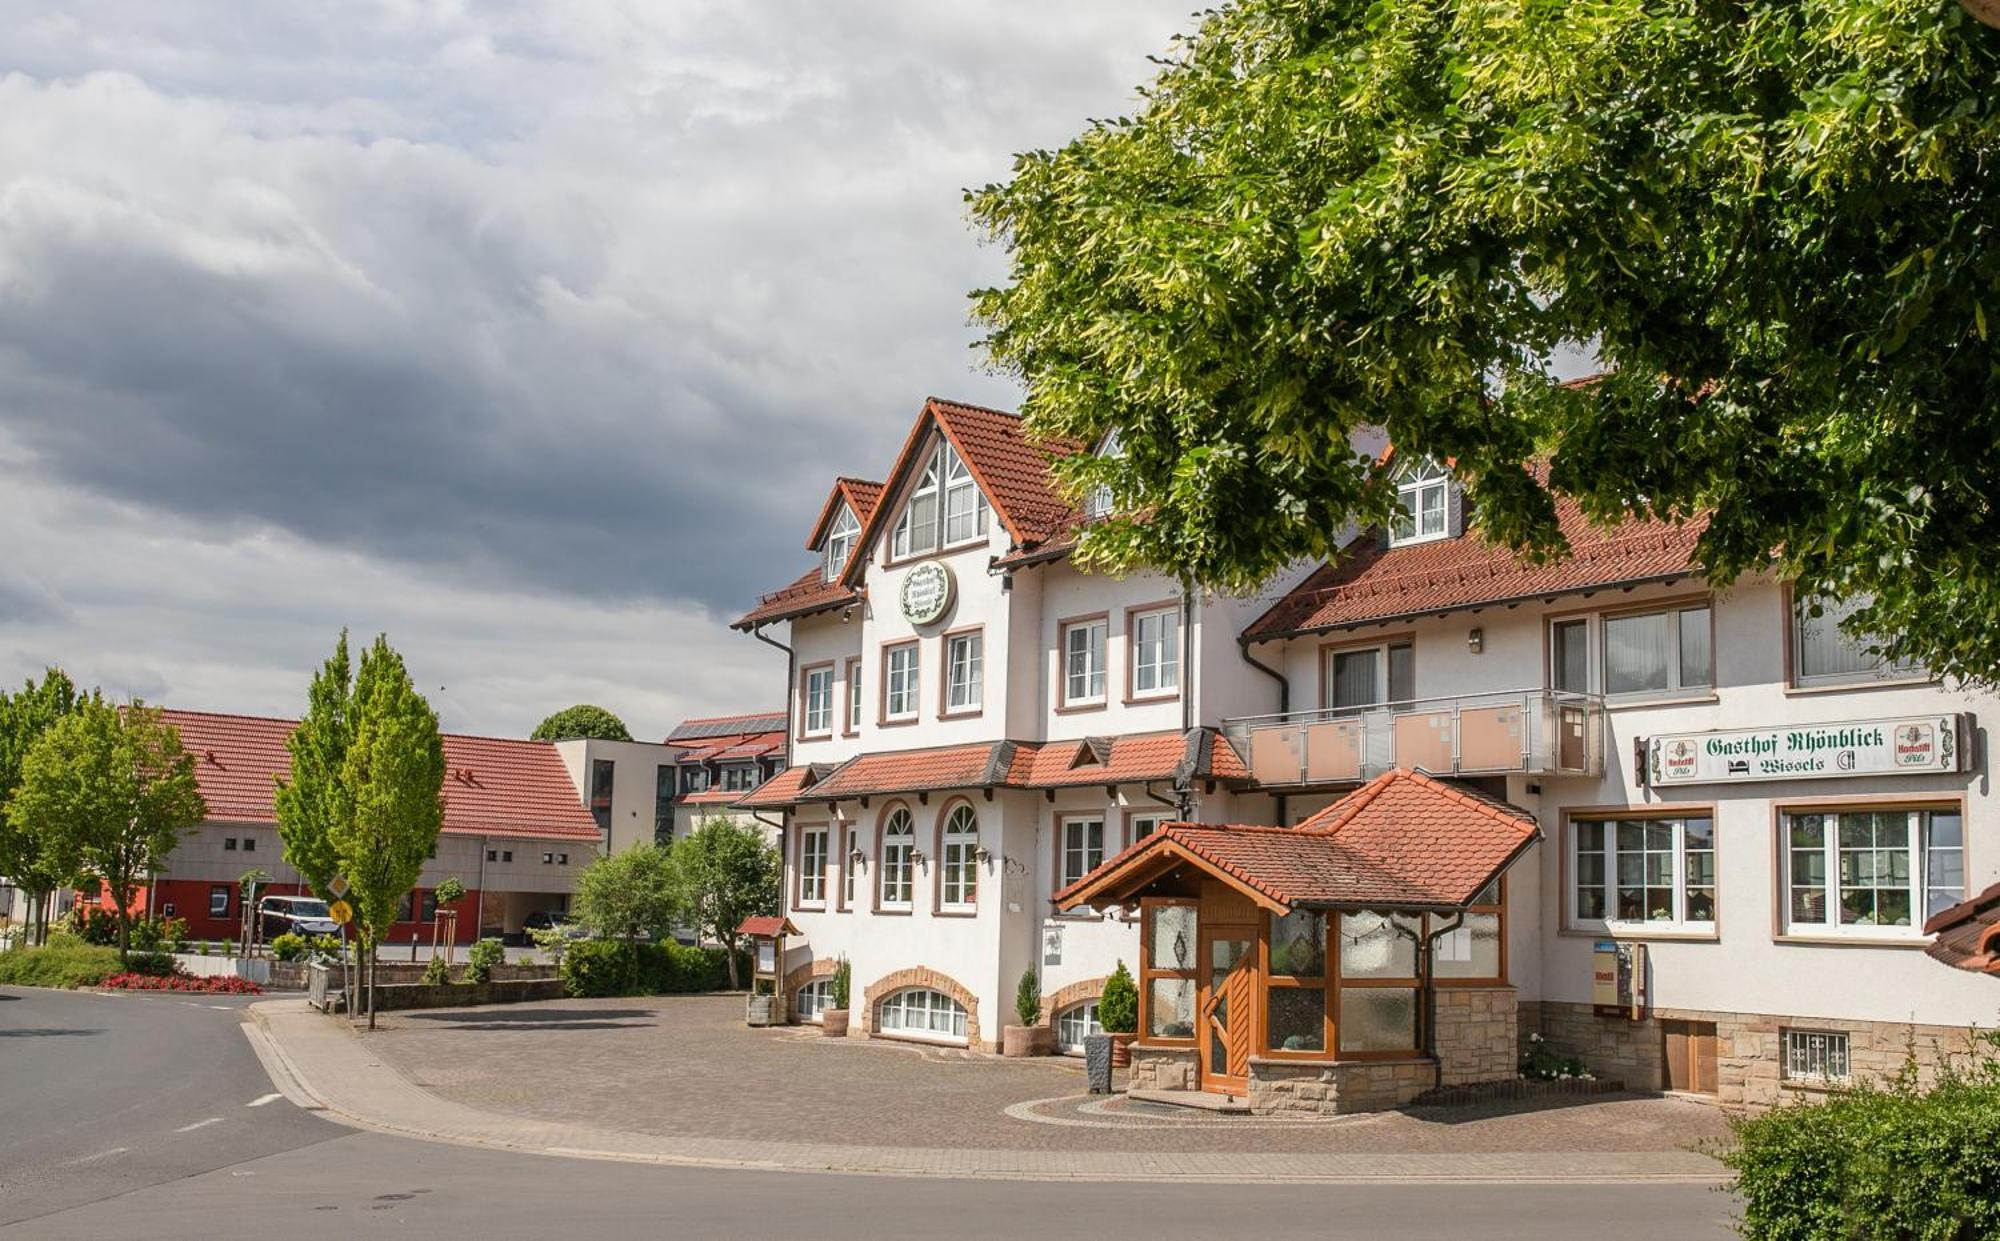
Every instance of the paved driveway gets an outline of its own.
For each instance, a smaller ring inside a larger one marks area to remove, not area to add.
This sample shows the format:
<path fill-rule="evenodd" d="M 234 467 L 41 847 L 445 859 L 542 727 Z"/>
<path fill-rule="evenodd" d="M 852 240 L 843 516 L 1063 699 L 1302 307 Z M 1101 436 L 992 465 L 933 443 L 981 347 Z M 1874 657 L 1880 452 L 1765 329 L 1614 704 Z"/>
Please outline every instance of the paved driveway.
<path fill-rule="evenodd" d="M 451 1100 L 496 1112 L 663 1135 L 925 1147 L 1158 1151 L 1384 1152 L 1647 1151 L 1698 1148 L 1721 1141 L 1728 1131 L 1719 1110 L 1678 1098 L 1620 1097 L 1532 1109 L 1425 1109 L 1328 1119 L 1220 1118 L 1087 1096 L 1079 1062 L 1066 1059 L 1007 1060 L 958 1050 L 876 1040 L 823 1038 L 813 1026 L 759 1030 L 743 1025 L 741 996 L 690 996 L 599 1000 L 390 1014 L 366 1046 L 413 1081 Z"/>

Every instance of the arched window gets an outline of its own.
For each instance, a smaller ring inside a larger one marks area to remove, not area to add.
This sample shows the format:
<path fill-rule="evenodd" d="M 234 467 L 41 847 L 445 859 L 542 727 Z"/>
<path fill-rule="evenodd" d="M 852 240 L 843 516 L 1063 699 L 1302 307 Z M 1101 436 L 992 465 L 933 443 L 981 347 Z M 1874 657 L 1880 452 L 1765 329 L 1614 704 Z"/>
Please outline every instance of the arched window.
<path fill-rule="evenodd" d="M 1397 482 L 1399 508 L 1391 533 L 1391 542 L 1398 545 L 1446 537 L 1449 533 L 1449 499 L 1450 475 L 1435 462 L 1426 459 L 1403 471 Z"/>
<path fill-rule="evenodd" d="M 947 910 L 964 911 L 976 908 L 977 890 L 976 852 L 978 847 L 978 826 L 976 814 L 970 805 L 961 803 L 950 812 L 944 824 L 941 849 L 941 907 Z"/>
<path fill-rule="evenodd" d="M 852 510 L 843 504 L 826 538 L 824 550 L 825 560 L 824 579 L 831 582 L 839 576 L 851 554 L 860 530 L 859 522 Z"/>
<path fill-rule="evenodd" d="M 914 825 L 908 810 L 898 806 L 886 819 L 882 828 L 879 899 L 881 907 L 907 909 L 911 906 L 914 841 Z"/>
<path fill-rule="evenodd" d="M 964 1040 L 967 1036 L 967 1014 L 964 1008 L 948 996 L 936 991 L 918 988 L 899 992 L 882 1001 L 878 1028 L 883 1031 L 941 1039 Z"/>
<path fill-rule="evenodd" d="M 1084 1051 L 1084 1040 L 1087 1036 L 1103 1032 L 1098 1013 L 1098 1002 L 1094 999 L 1066 1008 L 1057 1014 L 1055 1025 L 1059 1049 L 1065 1053 L 1080 1054 Z"/>
<path fill-rule="evenodd" d="M 923 469 L 892 534 L 891 553 L 896 559 L 922 554 L 979 538 L 987 533 L 989 506 L 969 470 L 950 445 L 941 438 Z"/>
<path fill-rule="evenodd" d="M 824 1011 L 832 1005 L 832 979 L 823 978 L 808 982 L 797 990 L 793 1011 L 801 1022 L 817 1023 L 822 1021 Z"/>

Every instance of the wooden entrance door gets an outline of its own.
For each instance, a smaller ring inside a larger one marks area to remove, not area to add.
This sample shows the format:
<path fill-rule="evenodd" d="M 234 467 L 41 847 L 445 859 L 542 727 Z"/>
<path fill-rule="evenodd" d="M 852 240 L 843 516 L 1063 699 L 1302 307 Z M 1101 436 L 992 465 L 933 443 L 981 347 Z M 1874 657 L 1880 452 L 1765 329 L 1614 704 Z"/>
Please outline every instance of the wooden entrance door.
<path fill-rule="evenodd" d="M 1717 1031 L 1715 1023 L 1673 1019 L 1662 1019 L 1665 1043 L 1665 1089 L 1707 1094 L 1717 1093 Z"/>
<path fill-rule="evenodd" d="M 1253 924 L 1203 924 L 1199 937 L 1201 969 L 1197 1035 L 1203 1090 L 1236 1093 L 1246 1090 L 1248 1062 L 1254 1048 L 1257 981 L 1257 927 Z"/>

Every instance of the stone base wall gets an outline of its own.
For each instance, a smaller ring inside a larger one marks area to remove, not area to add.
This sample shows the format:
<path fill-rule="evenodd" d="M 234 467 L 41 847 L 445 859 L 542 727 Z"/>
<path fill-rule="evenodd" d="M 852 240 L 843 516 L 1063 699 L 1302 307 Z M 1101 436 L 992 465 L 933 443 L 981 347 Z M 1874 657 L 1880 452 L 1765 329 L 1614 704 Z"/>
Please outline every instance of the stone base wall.
<path fill-rule="evenodd" d="M 1434 1044 L 1439 1061 L 1440 1085 L 1495 1081 L 1518 1075 L 1520 1034 L 1517 996 L 1511 987 L 1490 988 L 1439 988 L 1435 994 L 1436 1026 Z"/>
<path fill-rule="evenodd" d="M 862 993 L 862 1007 L 865 1013 L 865 1033 L 871 1037 L 883 1035 L 880 1026 L 880 1002 L 901 990 L 919 987 L 937 991 L 956 1001 L 967 1013 L 967 1047 L 977 1050 L 999 1051 L 998 1039 L 989 1043 L 982 1039 L 979 1001 L 974 993 L 949 975 L 923 967 L 895 971 L 866 986 Z"/>
<path fill-rule="evenodd" d="M 1193 1048 L 1145 1048 L 1135 1045 L 1130 1050 L 1131 1054 L 1128 1089 L 1176 1091 L 1199 1089 L 1197 1055 Z"/>
<path fill-rule="evenodd" d="M 1544 1001 L 1534 1006 L 1535 1027 L 1558 1053 L 1581 1057 L 1594 1074 L 1622 1078 L 1631 1089 L 1654 1090 L 1667 1088 L 1664 1020 L 1713 1023 L 1716 1030 L 1717 1100 L 1726 1105 L 1755 1110 L 1823 1094 L 1825 1083 L 1789 1080 L 1784 1077 L 1784 1030 L 1795 1029 L 1844 1033 L 1849 1037 L 1850 1072 L 1854 1078 L 1882 1079 L 1893 1076 L 1913 1054 L 1922 1080 L 1930 1080 L 1942 1064 L 1969 1056 L 1972 1046 L 1969 1028 L 1701 1010 L 1660 1009 L 1638 1022 L 1596 1015 L 1590 1005 Z"/>
<path fill-rule="evenodd" d="M 1436 1065 L 1425 1059 L 1332 1062 L 1251 1059 L 1248 1080 L 1248 1097 L 1253 1114 L 1305 1113 L 1341 1114 L 1387 1110 L 1401 1106 L 1438 1085 Z"/>

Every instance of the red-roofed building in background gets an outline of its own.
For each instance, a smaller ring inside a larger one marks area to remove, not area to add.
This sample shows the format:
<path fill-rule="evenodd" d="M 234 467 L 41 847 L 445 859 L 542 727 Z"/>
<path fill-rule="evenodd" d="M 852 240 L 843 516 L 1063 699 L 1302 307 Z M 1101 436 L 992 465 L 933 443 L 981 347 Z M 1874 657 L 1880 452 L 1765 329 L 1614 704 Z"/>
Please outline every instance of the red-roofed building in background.
<path fill-rule="evenodd" d="M 664 744 L 676 754 L 672 803 L 672 838 L 682 839 L 710 818 L 728 818 L 746 825 L 758 825 L 774 839 L 776 830 L 747 811 L 731 806 L 786 768 L 786 715 L 783 711 L 685 719 L 668 734 Z M 873 485 L 841 480 L 847 488 L 861 488 Z"/>
<path fill-rule="evenodd" d="M 459 941 L 518 932 L 527 913 L 565 909 L 576 874 L 598 854 L 602 835 L 554 743 L 445 734 L 444 824 L 439 842 L 390 937 L 392 943 L 431 936 L 432 889 L 447 877 L 457 877 L 468 889 L 458 920 Z M 210 812 L 207 821 L 186 835 L 148 891 L 149 906 L 156 915 L 184 917 L 194 938 L 235 938 L 244 927 L 238 880 L 254 868 L 267 874 L 267 895 L 307 894 L 300 877 L 285 859 L 276 829 L 273 790 L 291 769 L 286 743 L 295 720 L 170 709 L 162 713 L 194 760 L 197 779 Z"/>
<path fill-rule="evenodd" d="M 1143 964 L 1139 1076 L 1149 1084 L 1241 1093 L 1258 1109 L 1385 1107 L 1440 1083 L 1514 1074 L 1523 1029 L 1635 1087 L 1683 1089 L 1763 1105 L 1788 1081 L 1821 1083 L 1881 1067 L 1910 1019 L 1941 1043 L 2000 1002 L 1985 968 L 1993 901 L 1959 902 L 2000 877 L 2000 832 L 1974 719 L 2000 697 L 1939 686 L 1920 669 L 1886 663 L 1837 625 L 1852 604 L 1819 607 L 1760 575 L 1713 590 L 1695 557 L 1703 523 L 1634 519 L 1601 529 L 1556 497 L 1569 555 L 1541 564 L 1486 545 L 1451 468 L 1357 439 L 1354 451 L 1395 486 L 1402 514 L 1388 531 L 1345 531 L 1332 564 L 1299 565 L 1257 598 L 1186 597 L 1164 576 L 1090 576 L 1071 562 L 1079 531 L 1109 498 L 1078 504 L 1051 481 L 1056 459 L 1118 445 L 1035 444 L 1014 414 L 931 398 L 879 484 L 836 479 L 806 540 L 816 564 L 735 622 L 789 650 L 787 768 L 732 804 L 784 827 L 791 1011 L 814 1021 L 838 960 L 852 963 L 855 1035 L 996 1046 L 1022 972 L 1036 970 L 1057 1044 L 1073 1049 L 1096 1024 L 1096 1000 L 1115 963 Z M 1936 950 L 1959 971 L 1926 960 L 1925 917 L 1957 906 Z"/>

